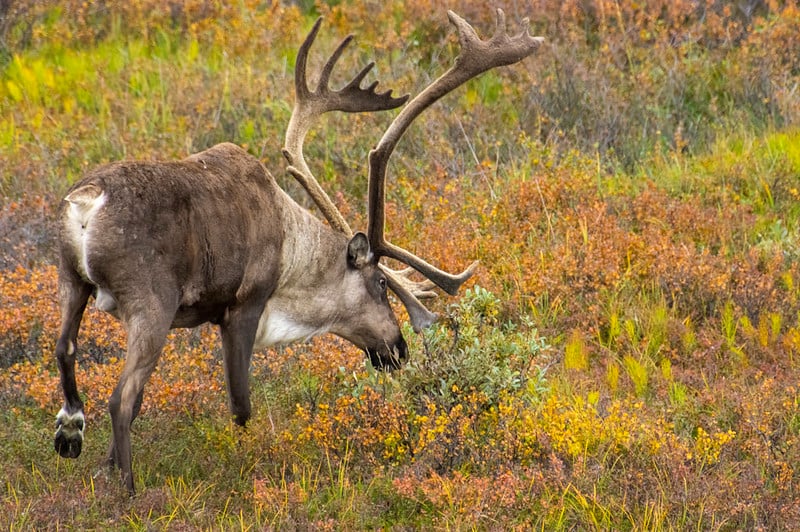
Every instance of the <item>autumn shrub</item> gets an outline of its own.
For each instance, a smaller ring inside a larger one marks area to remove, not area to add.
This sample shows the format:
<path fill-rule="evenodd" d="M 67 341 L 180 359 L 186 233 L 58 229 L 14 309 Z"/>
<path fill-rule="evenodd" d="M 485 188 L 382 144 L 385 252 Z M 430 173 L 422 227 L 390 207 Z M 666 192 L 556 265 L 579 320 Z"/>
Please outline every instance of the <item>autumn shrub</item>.
<path fill-rule="evenodd" d="M 54 347 L 57 322 L 57 306 L 55 302 L 56 280 L 55 268 L 52 267 L 30 271 L 18 265 L 15 269 L 3 272 L 0 276 L 0 321 L 3 327 L 0 337 L 0 353 L 4 354 L 0 360 L 0 366 L 7 367 L 22 361 L 38 361 L 41 348 Z"/>
<path fill-rule="evenodd" d="M 547 343 L 529 323 L 516 324 L 500 315 L 501 305 L 496 296 L 478 285 L 466 290 L 461 300 L 450 308 L 446 319 L 423 333 L 420 347 L 399 376 L 402 387 L 410 397 L 416 398 L 420 405 L 429 408 L 433 404 L 446 410 L 458 403 L 462 395 L 478 392 L 484 396 L 483 402 L 488 406 L 497 403 L 503 393 L 512 393 L 528 387 L 544 390 L 547 361 Z"/>
<path fill-rule="evenodd" d="M 4 202 L 0 208 L 0 270 L 11 270 L 21 267 L 27 269 L 33 268 L 44 262 L 52 262 L 55 258 L 55 244 L 57 237 L 54 221 L 57 202 L 51 196 L 26 196 L 17 201 Z"/>
<path fill-rule="evenodd" d="M 524 453 L 532 453 L 518 437 L 498 438 L 494 431 L 506 426 L 512 431 L 508 417 L 515 406 L 523 405 L 518 396 L 525 396 L 532 401 L 546 390 L 546 343 L 528 323 L 518 326 L 501 318 L 499 301 L 489 291 L 476 287 L 468 291 L 465 299 L 450 309 L 448 320 L 413 341 L 423 344 L 413 350 L 413 358 L 395 377 L 365 370 L 363 354 L 359 353 L 354 365 L 340 361 L 324 379 L 313 378 L 314 369 L 295 368 L 287 378 L 295 383 L 278 403 L 292 410 L 291 421 L 280 436 L 286 446 L 302 450 L 303 455 L 318 454 L 338 463 L 351 454 L 350 467 L 358 470 L 383 464 L 433 463 L 462 464 L 468 467 L 486 468 L 498 463 L 509 463 Z M 272 364 L 280 373 L 262 377 L 281 380 L 279 365 Z"/>

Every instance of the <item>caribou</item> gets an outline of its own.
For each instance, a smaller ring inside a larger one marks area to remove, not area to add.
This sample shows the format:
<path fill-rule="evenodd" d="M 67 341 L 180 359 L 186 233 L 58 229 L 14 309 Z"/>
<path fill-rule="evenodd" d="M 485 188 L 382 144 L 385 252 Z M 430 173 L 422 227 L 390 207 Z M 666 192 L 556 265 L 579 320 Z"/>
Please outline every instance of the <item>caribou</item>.
<path fill-rule="evenodd" d="M 419 332 L 438 318 L 419 301 L 435 295 L 434 287 L 454 296 L 476 269 L 477 261 L 458 274 L 450 274 L 386 240 L 384 199 L 388 160 L 406 129 L 432 103 L 467 81 L 492 68 L 517 63 L 534 52 L 544 39 L 530 35 L 527 18 L 522 33 L 509 35 L 502 10 L 497 9 L 494 35 L 484 41 L 462 17 L 450 11 L 447 16 L 457 31 L 460 51 L 452 67 L 412 99 L 377 91 L 377 80 L 362 88 L 362 83 L 375 64 L 370 62 L 344 86 L 336 91 L 329 86 L 334 67 L 353 36 L 345 38 L 322 67 L 316 88 L 309 88 L 306 72 L 309 52 L 322 23 L 318 19 L 298 51 L 295 70 L 295 104 L 286 132 L 283 152 L 289 173 L 302 184 L 324 217 L 323 221 L 292 200 L 258 159 L 232 143 L 223 143 L 176 162 L 128 161 L 109 163 L 92 170 L 71 187 L 61 204 L 58 282 L 62 326 L 55 350 L 65 402 L 56 419 L 55 449 L 62 457 L 77 458 L 81 452 L 85 427 L 84 408 L 75 378 L 78 330 L 91 295 L 97 308 L 120 319 L 127 333 L 126 360 L 108 404 L 112 427 L 108 466 L 119 469 L 124 486 L 134 494 L 130 429 L 141 408 L 145 384 L 156 366 L 170 328 L 192 328 L 208 322 L 219 326 L 229 407 L 235 423 L 244 427 L 251 414 L 248 379 L 252 350 L 333 333 L 364 350 L 375 368 L 398 369 L 407 356 L 407 346 L 386 292 L 390 289 L 407 309 L 412 328 Z M 368 156 L 368 216 L 366 232 L 353 232 L 312 173 L 302 153 L 306 134 L 324 112 L 339 111 L 350 113 L 391 110 L 404 105 Z M 396 271 L 379 261 L 385 257 L 408 266 Z M 417 271 L 425 280 L 413 280 Z"/>

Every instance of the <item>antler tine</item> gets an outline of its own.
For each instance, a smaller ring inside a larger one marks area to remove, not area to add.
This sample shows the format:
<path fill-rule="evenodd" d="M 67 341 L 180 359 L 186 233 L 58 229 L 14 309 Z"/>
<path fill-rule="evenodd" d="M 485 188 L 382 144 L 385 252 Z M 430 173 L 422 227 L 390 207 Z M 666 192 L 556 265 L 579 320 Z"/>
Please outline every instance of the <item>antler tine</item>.
<path fill-rule="evenodd" d="M 457 276 L 434 267 L 415 255 L 386 241 L 384 233 L 385 227 L 385 184 L 388 161 L 397 143 L 413 121 L 433 103 L 465 82 L 492 68 L 513 64 L 532 54 L 545 40 L 541 37 L 533 37 L 527 28 L 513 38 L 507 34 L 504 11 L 497 9 L 496 29 L 492 37 L 485 41 L 481 40 L 472 26 L 452 11 L 448 11 L 448 17 L 457 30 L 461 49 L 452 67 L 408 103 L 388 128 L 378 144 L 369 154 L 369 178 L 368 237 L 374 253 L 398 260 L 415 269 L 449 294 L 454 295 L 465 281 L 474 273 L 478 263 L 474 263 Z"/>
<path fill-rule="evenodd" d="M 309 50 L 317 35 L 322 23 L 322 17 L 319 17 L 315 22 L 311 30 L 300 47 L 296 58 L 295 73 L 295 88 L 296 98 L 308 98 L 310 93 L 307 82 L 307 60 Z"/>
<path fill-rule="evenodd" d="M 435 267 L 416 255 L 402 248 L 385 241 L 379 247 L 372 243 L 371 245 L 376 254 L 392 258 L 404 263 L 423 275 L 437 286 L 450 295 L 456 295 L 459 289 L 474 273 L 479 265 L 479 261 L 474 261 L 465 270 L 458 274 L 451 274 Z"/>
<path fill-rule="evenodd" d="M 352 34 L 345 37 L 330 56 L 323 67 L 319 77 L 317 93 L 329 92 L 329 83 L 331 74 L 335 65 L 338 61 L 346 48 L 354 38 Z M 374 62 L 370 62 L 364 68 L 361 73 L 365 73 L 372 69 L 374 65 Z"/>
<path fill-rule="evenodd" d="M 395 293 L 407 310 L 412 327 L 415 332 L 419 332 L 433 324 L 438 319 L 438 315 L 432 312 L 425 307 L 406 285 L 409 281 L 403 277 L 402 272 L 397 272 L 388 268 L 381 264 L 380 266 L 386 277 L 389 288 Z"/>
<path fill-rule="evenodd" d="M 421 299 L 430 299 L 438 297 L 437 293 L 432 289 L 436 288 L 436 284 L 426 278 L 422 281 L 415 281 L 411 279 L 411 275 L 417 271 L 410 267 L 407 267 L 401 270 L 391 270 L 396 277 L 398 281 L 418 298 Z"/>
<path fill-rule="evenodd" d="M 419 300 L 437 297 L 436 293 L 431 290 L 437 285 L 428 280 L 418 282 L 411 280 L 408 276 L 414 271 L 411 267 L 401 270 L 394 270 L 380 263 L 379 266 L 386 276 L 389 288 L 394 292 L 407 310 L 412 327 L 415 332 L 419 332 L 432 324 L 438 319 L 438 315 L 428 310 Z"/>
<path fill-rule="evenodd" d="M 351 236 L 353 232 L 332 201 L 319 184 L 307 164 L 303 154 L 303 146 L 305 138 L 310 128 L 322 114 L 331 111 L 358 112 L 368 112 L 392 109 L 406 103 L 408 95 L 396 98 L 391 95 L 391 90 L 381 93 L 376 93 L 377 81 L 362 89 L 360 84 L 375 64 L 370 62 L 347 84 L 341 90 L 330 90 L 329 83 L 331 74 L 342 53 L 352 40 L 352 35 L 346 37 L 339 45 L 323 66 L 317 88 L 312 91 L 308 85 L 306 71 L 309 51 L 319 31 L 322 20 L 320 16 L 298 50 L 295 69 L 295 85 L 296 101 L 287 129 L 283 154 L 289 165 L 287 170 L 304 188 L 319 208 L 323 215 L 335 229 Z"/>

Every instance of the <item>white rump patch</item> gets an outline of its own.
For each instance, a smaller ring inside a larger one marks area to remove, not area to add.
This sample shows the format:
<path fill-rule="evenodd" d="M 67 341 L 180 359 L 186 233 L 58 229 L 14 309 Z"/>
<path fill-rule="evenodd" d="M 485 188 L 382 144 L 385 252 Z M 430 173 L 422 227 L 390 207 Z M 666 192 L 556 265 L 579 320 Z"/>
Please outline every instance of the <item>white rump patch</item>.
<path fill-rule="evenodd" d="M 67 234 L 74 251 L 78 258 L 78 267 L 81 274 L 88 280 L 92 281 L 88 271 L 87 256 L 87 247 L 90 241 L 89 232 L 91 220 L 106 201 L 106 194 L 97 186 L 90 184 L 79 188 L 67 195 L 65 199 L 69 204 L 66 223 L 67 229 Z"/>
<path fill-rule="evenodd" d="M 294 321 L 291 317 L 277 310 L 273 310 L 265 309 L 260 319 L 257 331 L 254 345 L 254 349 L 259 349 L 280 344 L 286 344 L 302 340 L 306 340 L 314 336 L 327 332 L 327 330 L 317 328 Z"/>
<path fill-rule="evenodd" d="M 81 441 L 84 439 L 85 419 L 84 415 L 82 411 L 70 414 L 62 407 L 56 417 L 56 421 L 57 429 L 56 434 L 61 433 L 68 439 L 80 439 Z"/>

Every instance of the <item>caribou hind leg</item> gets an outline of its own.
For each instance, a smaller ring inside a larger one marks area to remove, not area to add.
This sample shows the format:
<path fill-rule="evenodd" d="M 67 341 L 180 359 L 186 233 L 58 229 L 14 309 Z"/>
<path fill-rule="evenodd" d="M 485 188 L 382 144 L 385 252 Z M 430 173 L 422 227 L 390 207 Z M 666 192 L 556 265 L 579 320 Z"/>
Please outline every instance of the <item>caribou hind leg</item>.
<path fill-rule="evenodd" d="M 120 469 L 123 482 L 131 494 L 135 492 L 132 471 L 132 457 L 130 436 L 131 426 L 140 409 L 145 385 L 156 366 L 177 307 L 177 297 L 174 303 L 166 303 L 157 296 L 153 295 L 145 301 L 139 301 L 140 310 L 133 313 L 124 313 L 131 318 L 123 320 L 127 327 L 128 345 L 126 360 L 118 383 L 109 400 L 109 411 L 111 416 L 113 437 L 109 450 L 109 464 Z"/>
<path fill-rule="evenodd" d="M 92 286 L 82 281 L 75 272 L 62 267 L 59 276 L 59 296 L 61 311 L 61 332 L 57 341 L 55 353 L 59 367 L 61 386 L 65 401 L 56 418 L 56 432 L 54 438 L 54 448 L 64 458 L 77 458 L 81 453 L 85 423 L 82 401 L 78 392 L 75 374 L 75 367 L 78 333 L 83 313 L 92 290 Z"/>
<path fill-rule="evenodd" d="M 119 461 L 116 454 L 114 438 L 112 437 L 109 444 L 107 455 L 107 463 L 110 468 L 118 467 Z M 136 399 L 132 410 L 130 427 L 132 427 L 133 423 L 138 416 L 143 402 L 144 394 L 144 389 L 138 395 Z"/>

